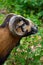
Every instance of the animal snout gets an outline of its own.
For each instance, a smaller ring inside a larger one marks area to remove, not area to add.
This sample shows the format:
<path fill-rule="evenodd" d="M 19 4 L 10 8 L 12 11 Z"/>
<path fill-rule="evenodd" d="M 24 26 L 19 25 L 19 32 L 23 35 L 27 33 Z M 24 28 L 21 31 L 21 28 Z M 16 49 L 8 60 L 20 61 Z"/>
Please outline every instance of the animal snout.
<path fill-rule="evenodd" d="M 38 27 L 36 25 L 31 28 L 33 34 L 37 33 L 38 31 Z"/>

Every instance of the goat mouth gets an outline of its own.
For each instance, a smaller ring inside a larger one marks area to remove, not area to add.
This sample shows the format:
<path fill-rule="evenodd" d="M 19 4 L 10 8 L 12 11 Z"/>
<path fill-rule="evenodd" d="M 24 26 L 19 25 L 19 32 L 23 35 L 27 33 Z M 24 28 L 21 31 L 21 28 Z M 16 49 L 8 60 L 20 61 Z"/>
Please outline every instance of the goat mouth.
<path fill-rule="evenodd" d="M 32 31 L 32 34 L 35 34 L 39 31 Z"/>

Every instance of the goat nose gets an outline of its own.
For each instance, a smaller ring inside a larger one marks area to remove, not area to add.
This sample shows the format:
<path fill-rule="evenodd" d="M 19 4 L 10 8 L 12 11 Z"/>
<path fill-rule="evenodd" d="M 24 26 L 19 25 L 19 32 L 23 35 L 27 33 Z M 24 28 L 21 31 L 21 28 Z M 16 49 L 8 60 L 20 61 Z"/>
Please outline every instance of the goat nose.
<path fill-rule="evenodd" d="M 31 28 L 33 29 L 31 29 L 33 34 L 38 32 L 38 27 L 36 25 Z"/>

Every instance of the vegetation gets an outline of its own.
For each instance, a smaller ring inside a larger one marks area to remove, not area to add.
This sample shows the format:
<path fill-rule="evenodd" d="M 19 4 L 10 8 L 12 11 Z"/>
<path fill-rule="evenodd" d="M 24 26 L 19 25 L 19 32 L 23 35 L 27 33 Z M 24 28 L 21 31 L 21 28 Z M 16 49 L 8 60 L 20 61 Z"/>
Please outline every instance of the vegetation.
<path fill-rule="evenodd" d="M 32 20 L 38 27 L 38 33 L 37 34 L 22 38 L 20 42 L 20 45 L 12 50 L 12 51 L 9 56 L 7 60 L 3 65 L 43 65 L 43 0 L 0 0 L 0 10 L 4 10 L 2 11 L 6 10 L 6 13 L 10 13 L 19 14 L 27 18 Z M 5 14 L 1 14 L 0 12 L 0 23 L 2 23 L 5 17 Z M 4 17 L 4 18 L 3 19 L 3 17 Z"/>

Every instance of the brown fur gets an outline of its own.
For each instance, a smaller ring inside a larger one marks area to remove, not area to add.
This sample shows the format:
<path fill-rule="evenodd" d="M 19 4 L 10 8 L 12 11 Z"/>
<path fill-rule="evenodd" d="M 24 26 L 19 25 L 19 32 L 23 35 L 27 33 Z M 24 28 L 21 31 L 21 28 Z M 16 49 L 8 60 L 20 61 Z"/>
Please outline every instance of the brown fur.
<path fill-rule="evenodd" d="M 16 46 L 20 38 L 20 37 L 17 36 L 15 37 L 11 34 L 8 28 L 9 27 L 4 27 L 6 28 L 0 28 L 0 60 L 6 58 L 6 56 L 11 50 L 13 48 Z M 0 64 L 1 64 L 1 63 L 0 62 Z"/>

